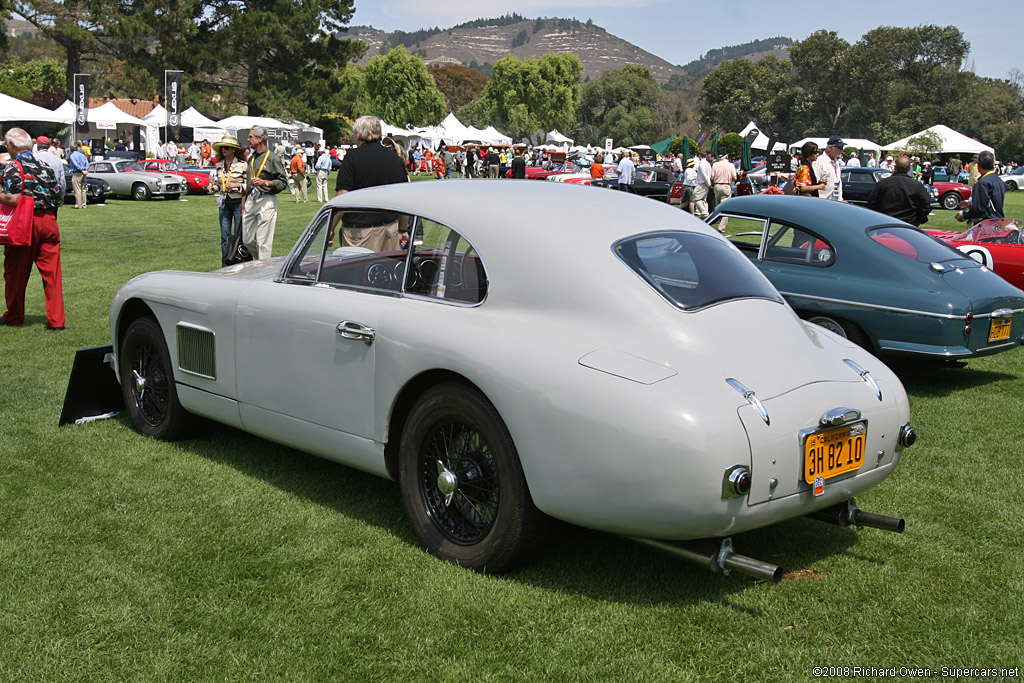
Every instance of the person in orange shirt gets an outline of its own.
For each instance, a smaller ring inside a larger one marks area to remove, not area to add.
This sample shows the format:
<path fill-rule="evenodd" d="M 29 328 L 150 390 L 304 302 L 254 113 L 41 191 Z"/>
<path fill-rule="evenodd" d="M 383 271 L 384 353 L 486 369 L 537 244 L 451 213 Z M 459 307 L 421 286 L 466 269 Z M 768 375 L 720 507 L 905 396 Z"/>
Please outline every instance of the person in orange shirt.
<path fill-rule="evenodd" d="M 290 163 L 289 171 L 295 184 L 295 193 L 296 203 L 299 203 L 300 193 L 304 202 L 308 203 L 307 181 L 305 173 L 306 167 L 304 159 L 304 155 L 301 149 L 298 148 Z"/>
<path fill-rule="evenodd" d="M 433 166 L 435 173 L 436 179 L 441 179 L 445 178 L 446 170 L 444 159 L 442 155 L 439 154 L 433 157 Z"/>
<path fill-rule="evenodd" d="M 201 153 L 201 167 L 208 167 L 212 164 L 210 162 L 212 154 L 212 148 L 210 143 L 208 140 L 204 140 L 202 144 Z"/>
<path fill-rule="evenodd" d="M 599 160 L 595 160 L 591 166 L 590 171 L 592 179 L 597 180 L 603 179 L 605 175 L 605 170 L 603 165 Z"/>

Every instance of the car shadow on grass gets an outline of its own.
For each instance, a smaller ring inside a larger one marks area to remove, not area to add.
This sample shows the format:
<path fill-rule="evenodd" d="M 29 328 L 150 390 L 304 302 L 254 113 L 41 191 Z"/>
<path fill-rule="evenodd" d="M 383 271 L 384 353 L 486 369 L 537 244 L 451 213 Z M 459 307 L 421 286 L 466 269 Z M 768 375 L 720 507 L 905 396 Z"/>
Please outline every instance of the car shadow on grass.
<path fill-rule="evenodd" d="M 1015 374 L 978 368 L 963 362 L 928 361 L 904 359 L 890 360 L 886 362 L 900 379 L 909 394 L 920 397 L 942 397 L 960 391 L 990 384 L 994 382 L 1019 379 Z"/>
<path fill-rule="evenodd" d="M 730 602 L 727 597 L 740 591 L 771 589 L 769 585 L 735 573 L 727 577 L 659 550 L 613 535 L 554 521 L 547 539 L 532 561 L 516 571 L 497 577 L 495 581 L 513 581 L 549 590 L 608 601 L 642 605 L 692 603 L 716 601 L 744 613 L 759 616 L 757 609 Z M 231 428 L 204 422 L 194 438 L 179 443 L 189 451 L 356 520 L 381 529 L 414 548 L 422 548 L 404 514 L 398 484 Z M 784 582 L 815 571 L 815 564 L 828 557 L 848 553 L 858 542 L 858 532 L 807 519 L 796 519 L 733 537 L 735 552 L 782 566 L 787 572 Z M 441 563 L 423 550 L 424 561 Z M 886 558 L 860 558 L 865 561 L 886 563 Z"/>

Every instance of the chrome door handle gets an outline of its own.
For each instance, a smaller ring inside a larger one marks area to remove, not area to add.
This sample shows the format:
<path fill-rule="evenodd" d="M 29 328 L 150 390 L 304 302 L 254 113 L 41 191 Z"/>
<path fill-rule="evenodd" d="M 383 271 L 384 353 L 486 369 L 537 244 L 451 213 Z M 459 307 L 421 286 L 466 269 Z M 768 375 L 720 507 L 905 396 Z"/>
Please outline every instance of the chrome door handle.
<path fill-rule="evenodd" d="M 343 321 L 338 324 L 336 329 L 342 338 L 362 341 L 369 345 L 371 345 L 375 337 L 375 329 L 361 324 L 354 321 Z"/>

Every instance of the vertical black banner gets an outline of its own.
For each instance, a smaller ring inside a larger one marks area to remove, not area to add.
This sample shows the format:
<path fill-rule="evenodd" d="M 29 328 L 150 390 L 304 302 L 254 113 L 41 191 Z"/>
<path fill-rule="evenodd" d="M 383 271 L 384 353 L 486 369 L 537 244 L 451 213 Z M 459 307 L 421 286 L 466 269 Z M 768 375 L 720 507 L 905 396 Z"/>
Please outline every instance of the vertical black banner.
<path fill-rule="evenodd" d="M 769 137 L 767 145 L 767 153 L 769 154 L 773 152 L 775 146 L 778 141 L 778 136 L 776 133 L 772 133 Z"/>
<path fill-rule="evenodd" d="M 702 129 L 699 134 L 696 140 L 696 144 L 698 148 L 706 141 L 710 134 L 707 129 Z"/>
<path fill-rule="evenodd" d="M 182 71 L 165 70 L 165 106 L 167 113 L 167 140 L 178 140 L 180 131 L 181 99 L 181 93 Z"/>
<path fill-rule="evenodd" d="M 81 137 L 85 135 L 88 129 L 89 89 L 89 74 L 74 74 L 73 81 L 73 102 L 75 106 L 75 124 L 74 129 L 77 137 Z"/>

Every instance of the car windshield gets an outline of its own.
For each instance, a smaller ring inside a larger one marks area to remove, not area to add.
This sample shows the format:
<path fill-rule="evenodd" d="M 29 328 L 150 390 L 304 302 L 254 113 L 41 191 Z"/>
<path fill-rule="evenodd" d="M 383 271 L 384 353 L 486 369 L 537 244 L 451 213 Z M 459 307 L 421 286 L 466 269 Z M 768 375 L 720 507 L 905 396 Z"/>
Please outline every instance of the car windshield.
<path fill-rule="evenodd" d="M 991 219 L 980 222 L 969 229 L 951 238 L 952 241 L 997 241 L 1011 243 L 1019 243 L 1020 227 L 1016 221 L 1008 221 L 1004 219 Z"/>
<path fill-rule="evenodd" d="M 166 163 L 157 165 L 160 170 L 169 171 L 178 171 L 179 169 L 175 162 L 170 162 Z"/>
<path fill-rule="evenodd" d="M 122 172 L 135 171 L 141 171 L 143 170 L 137 162 L 127 161 L 125 162 L 120 162 L 116 164 L 117 170 Z"/>
<path fill-rule="evenodd" d="M 708 235 L 679 231 L 666 231 L 634 236 L 617 242 L 613 248 L 618 257 L 638 275 L 672 304 L 684 310 L 695 310 L 728 300 L 743 298 L 761 298 L 781 302 L 781 296 L 741 253 L 723 240 Z"/>
<path fill-rule="evenodd" d="M 902 226 L 886 226 L 869 229 L 868 234 L 871 239 L 889 249 L 906 257 L 922 263 L 931 263 L 965 259 L 965 255 L 943 242 L 915 228 Z"/>

